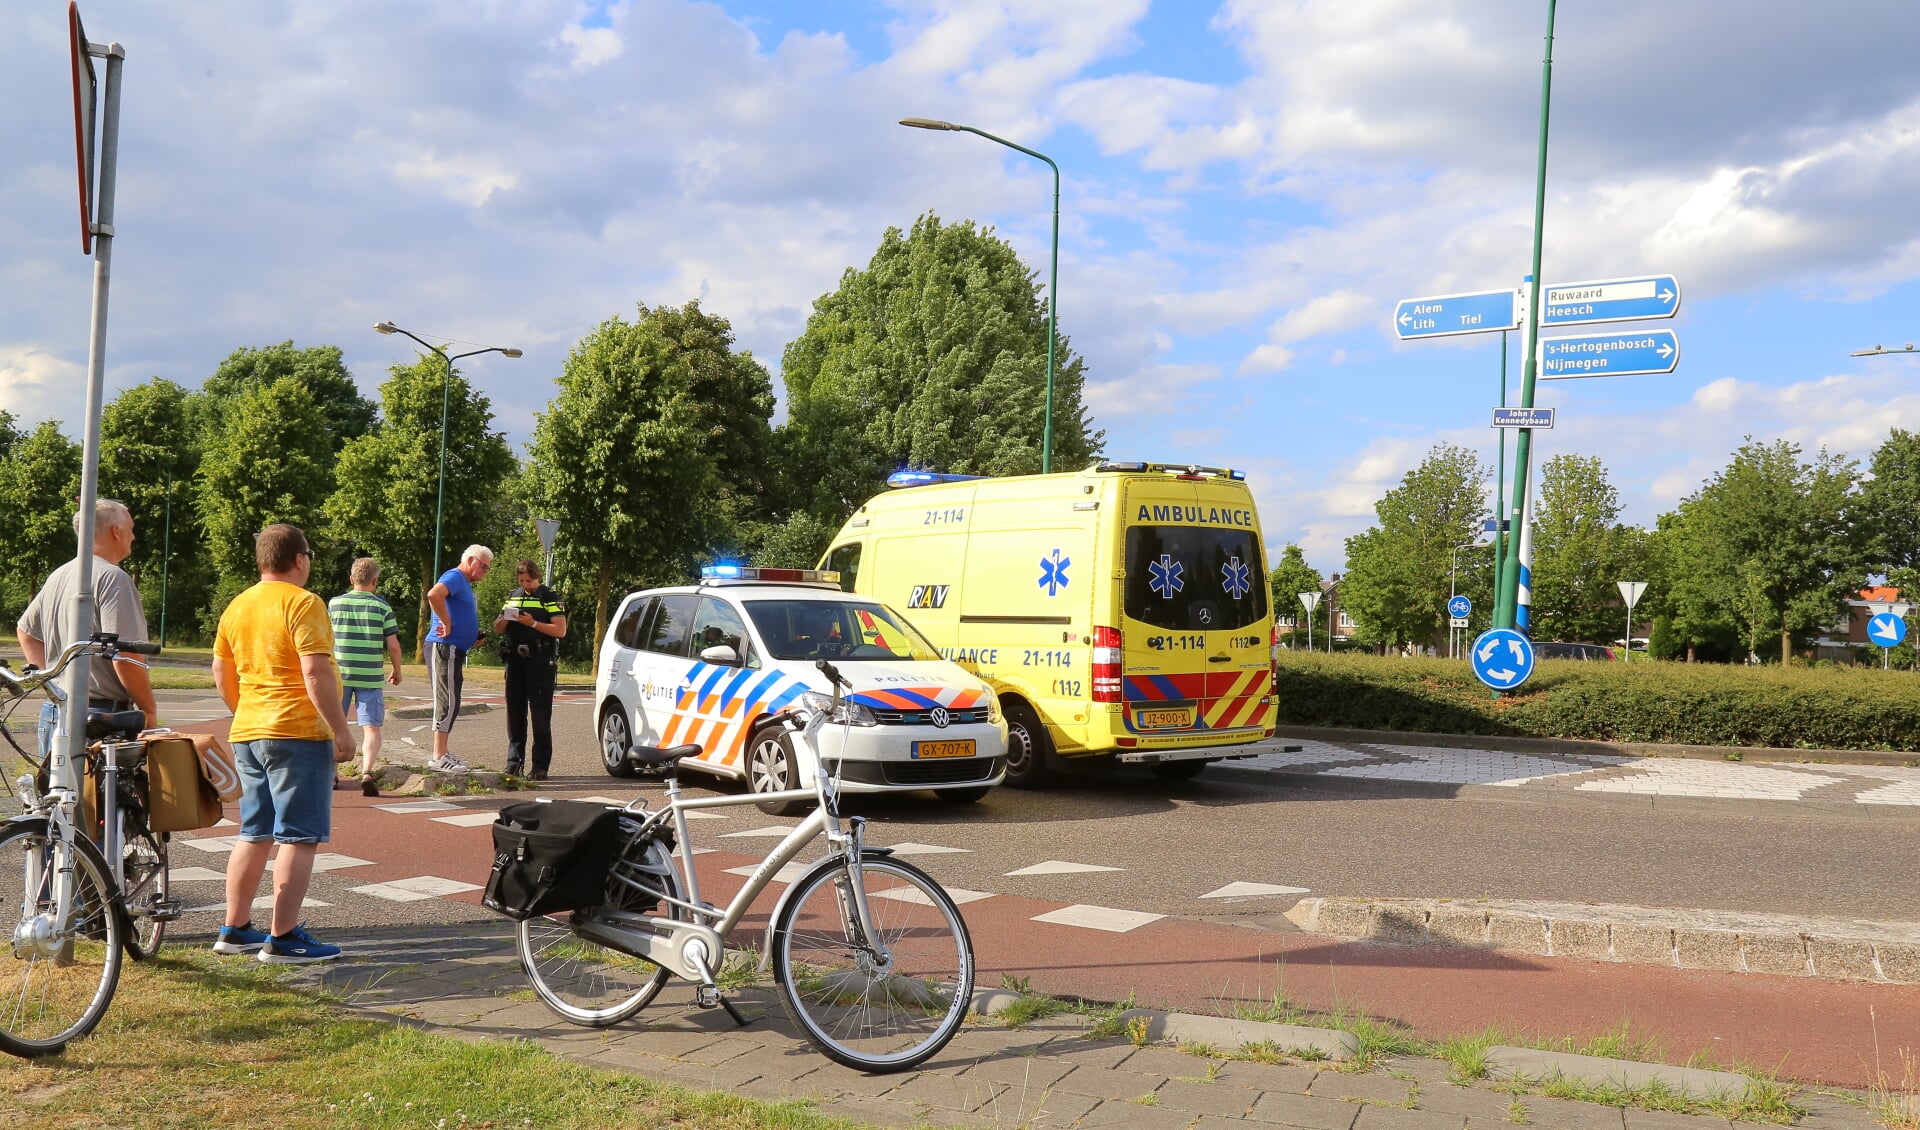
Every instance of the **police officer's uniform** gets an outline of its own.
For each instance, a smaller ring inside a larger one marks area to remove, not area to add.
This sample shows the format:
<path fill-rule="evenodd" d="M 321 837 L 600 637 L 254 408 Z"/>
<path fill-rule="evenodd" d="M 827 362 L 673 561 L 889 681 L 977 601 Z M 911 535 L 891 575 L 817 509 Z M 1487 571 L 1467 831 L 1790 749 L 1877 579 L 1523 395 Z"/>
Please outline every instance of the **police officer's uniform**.
<path fill-rule="evenodd" d="M 552 754 L 551 717 L 556 680 L 558 641 L 510 618 L 500 639 L 506 675 L 505 699 L 508 716 L 509 747 L 506 768 L 511 774 L 523 771 L 527 749 L 527 719 L 532 716 L 532 771 L 543 776 L 548 771 Z M 510 616 L 523 610 L 537 623 L 547 623 L 566 612 L 560 598 L 542 582 L 531 594 L 516 585 L 504 603 L 503 613 Z"/>

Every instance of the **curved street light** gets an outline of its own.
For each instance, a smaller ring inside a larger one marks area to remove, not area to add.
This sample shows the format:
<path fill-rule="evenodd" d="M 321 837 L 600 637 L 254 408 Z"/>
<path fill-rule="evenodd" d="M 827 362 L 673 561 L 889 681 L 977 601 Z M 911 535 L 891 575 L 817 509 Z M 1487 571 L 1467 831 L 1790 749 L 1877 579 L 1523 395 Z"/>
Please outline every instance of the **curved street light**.
<path fill-rule="evenodd" d="M 441 572 L 441 550 L 443 542 L 443 527 L 450 388 L 454 360 L 494 352 L 510 358 L 522 357 L 521 349 L 508 347 L 489 347 L 450 356 L 442 349 L 427 342 L 416 335 L 387 321 L 382 321 L 374 325 L 375 331 L 385 335 L 400 334 L 408 337 L 440 358 L 444 366 L 442 415 L 441 413 L 434 544 L 433 551 L 433 575 L 436 582 Z"/>
<path fill-rule="evenodd" d="M 1055 372 L 1055 342 L 1057 335 L 1057 298 L 1059 223 L 1060 177 L 1057 163 L 1044 154 L 974 127 L 940 120 L 914 117 L 901 119 L 899 125 L 926 130 L 972 133 L 1045 162 L 1052 170 L 1054 182 L 1053 197 L 1047 357 L 1047 367 L 1043 432 L 1042 473 L 1051 473 L 1052 431 Z"/>

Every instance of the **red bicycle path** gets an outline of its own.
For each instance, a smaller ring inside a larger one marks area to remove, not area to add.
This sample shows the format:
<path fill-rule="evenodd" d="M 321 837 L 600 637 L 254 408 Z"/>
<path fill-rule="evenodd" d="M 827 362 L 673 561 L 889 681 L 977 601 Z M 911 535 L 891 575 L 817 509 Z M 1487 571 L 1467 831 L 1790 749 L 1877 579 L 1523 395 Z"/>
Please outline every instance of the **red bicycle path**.
<path fill-rule="evenodd" d="M 1003 975 L 1028 978 L 1036 991 L 1103 1002 L 1136 999 L 1140 1005 L 1211 1014 L 1230 1012 L 1233 1001 L 1264 1005 L 1278 995 L 1295 1007 L 1315 1012 L 1361 1011 L 1431 1039 L 1498 1028 L 1510 1038 L 1583 1039 L 1622 1028 L 1677 1063 L 1703 1052 L 1721 1065 L 1750 1065 L 1798 1081 L 1862 1087 L 1901 1079 L 1903 1054 L 1920 1050 L 1920 987 L 1528 956 L 1475 950 L 1359 943 L 1307 933 L 1267 931 L 1168 916 L 1122 934 L 1031 920 L 1067 904 L 1000 894 L 961 907 L 976 950 L 978 985 L 996 987 Z M 394 813 L 374 808 L 408 798 L 368 798 L 336 792 L 332 850 L 373 861 L 350 872 L 355 883 L 375 883 L 429 874 L 483 885 L 492 861 L 490 825 L 462 827 L 434 822 L 431 813 Z M 703 898 L 724 906 L 745 880 L 723 869 L 758 863 L 764 856 L 736 851 L 694 824 L 695 844 L 716 850 L 696 857 Z M 779 887 L 764 891 L 733 941 L 758 947 Z M 911 861 L 939 877 L 939 857 L 916 856 Z M 446 897 L 478 907 L 478 891 Z"/>

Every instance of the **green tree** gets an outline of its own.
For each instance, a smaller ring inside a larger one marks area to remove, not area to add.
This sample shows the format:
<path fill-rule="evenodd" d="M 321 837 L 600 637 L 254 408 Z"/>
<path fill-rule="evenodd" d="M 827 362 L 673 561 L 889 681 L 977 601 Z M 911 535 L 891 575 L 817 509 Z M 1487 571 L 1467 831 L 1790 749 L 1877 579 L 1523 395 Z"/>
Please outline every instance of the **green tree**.
<path fill-rule="evenodd" d="M 696 300 L 679 307 L 640 308 L 639 318 L 654 325 L 667 341 L 685 377 L 703 455 L 711 461 L 717 479 L 709 500 L 720 522 L 710 547 L 737 556 L 771 515 L 776 493 L 773 432 L 770 423 L 775 404 L 770 373 L 748 350 L 736 350 L 729 320 L 703 312 Z"/>
<path fill-rule="evenodd" d="M 1660 536 L 1675 628 L 1687 639 L 1721 621 L 1737 624 L 1745 648 L 1758 653 L 1776 640 L 1782 661 L 1791 656 L 1794 639 L 1820 630 L 1844 614 L 1846 598 L 1866 580 L 1867 539 L 1855 525 L 1857 472 L 1853 462 L 1821 450 L 1812 462 L 1801 462 L 1801 447 L 1782 439 L 1766 445 L 1749 438 L 1726 467 L 1662 521 Z"/>
<path fill-rule="evenodd" d="M 129 559 L 123 563 L 138 583 L 158 636 L 164 554 L 166 599 L 172 623 L 178 624 L 204 601 L 212 582 L 193 496 L 193 481 L 200 461 L 189 408 L 190 394 L 176 383 L 158 377 L 124 390 L 105 405 L 102 415 L 100 451 L 100 494 L 123 500 L 135 520 L 137 536 Z"/>
<path fill-rule="evenodd" d="M 301 384 L 313 401 L 329 441 L 330 453 L 337 453 L 350 440 L 372 429 L 377 415 L 374 403 L 361 394 L 336 345 L 295 348 L 291 340 L 259 348 L 240 347 L 228 356 L 205 381 L 190 405 L 196 433 L 217 429 L 229 406 L 245 392 L 260 389 L 286 378 Z"/>
<path fill-rule="evenodd" d="M 438 358 L 424 356 L 409 364 L 395 364 L 381 389 L 381 426 L 348 441 L 339 453 L 334 472 L 335 487 L 324 508 L 336 536 L 356 549 L 379 559 L 385 564 L 383 584 L 391 598 L 411 600 L 416 605 L 415 646 L 424 639 L 430 611 L 424 596 L 436 579 L 433 574 L 443 384 L 447 407 L 446 479 L 441 567 L 456 565 L 461 548 L 482 538 L 518 465 L 503 434 L 494 430 L 489 398 L 473 390 L 457 369 L 450 376 Z"/>
<path fill-rule="evenodd" d="M 76 508 L 82 460 L 82 448 L 64 435 L 56 422 L 49 420 L 10 443 L 5 459 L 0 461 L 0 503 L 9 515 L 2 536 L 13 573 L 24 582 L 24 590 L 9 594 L 19 598 L 23 608 L 25 597 L 37 588 L 52 569 L 74 557 L 77 549 L 72 522 Z"/>
<path fill-rule="evenodd" d="M 838 527 L 824 522 L 807 511 L 798 511 L 779 523 L 768 523 L 757 530 L 751 560 L 752 564 L 765 567 L 811 569 L 820 561 Z"/>
<path fill-rule="evenodd" d="M 301 379 L 283 377 L 268 384 L 240 390 L 224 408 L 221 427 L 208 435 L 195 481 L 197 504 L 220 585 L 207 618 L 211 624 L 225 600 L 256 577 L 253 536 L 266 525 L 285 521 L 304 528 L 321 553 L 323 506 L 331 490 L 331 437 L 322 409 Z M 327 584 L 317 565 L 311 585 Z"/>
<path fill-rule="evenodd" d="M 568 576 L 586 578 L 593 591 L 592 654 L 598 654 L 614 586 L 685 578 L 725 523 L 713 507 L 696 504 L 719 490 L 722 480 L 714 465 L 713 413 L 695 397 L 696 382 L 667 326 L 673 314 L 641 308 L 636 323 L 612 317 L 575 344 L 556 383 L 560 392 L 537 419 L 528 467 L 528 495 L 540 514 L 561 520 L 555 548 L 559 566 Z"/>
<path fill-rule="evenodd" d="M 782 368 L 790 415 L 780 437 L 792 504 L 835 526 L 900 468 L 999 475 L 1039 472 L 1046 396 L 1047 311 L 1036 290 L 1036 276 L 1005 241 L 968 221 L 946 226 L 928 212 L 905 233 L 890 227 L 865 270 L 847 269 L 836 290 L 816 300 L 805 330 L 784 351 Z M 1084 363 L 1061 335 L 1056 343 L 1053 450 L 1055 469 L 1078 469 L 1101 451 L 1104 433 L 1092 431 L 1082 399 Z"/>
<path fill-rule="evenodd" d="M 1299 599 L 1300 592 L 1320 592 L 1323 578 L 1320 572 L 1308 564 L 1298 544 L 1288 543 L 1284 548 L 1279 560 L 1269 572 L 1269 582 L 1276 619 L 1291 618 L 1299 627 L 1293 630 L 1305 641 L 1305 610 Z"/>
<path fill-rule="evenodd" d="M 1920 434 L 1895 427 L 1871 458 L 1868 469 L 1870 477 L 1861 487 L 1857 509 L 1861 531 L 1868 548 L 1871 563 L 1882 573 L 1897 568 L 1920 569 Z"/>
<path fill-rule="evenodd" d="M 1645 532 L 1619 523 L 1620 500 L 1599 458 L 1568 454 L 1555 456 L 1543 463 L 1533 528 L 1532 599 L 1533 634 L 1540 638 L 1605 642 L 1625 628 L 1624 609 L 1616 583 L 1623 580 L 1646 580 Z"/>
<path fill-rule="evenodd" d="M 1472 450 L 1441 443 L 1375 505 L 1378 524 L 1346 541 L 1348 573 L 1341 579 L 1341 606 L 1354 616 L 1358 638 L 1371 644 L 1436 643 L 1444 637 L 1447 623 L 1445 608 L 1450 590 L 1466 593 L 1483 606 L 1490 591 L 1490 553 L 1459 549 L 1475 542 L 1487 514 L 1487 470 Z M 1458 565 L 1458 585 L 1449 573 Z"/>

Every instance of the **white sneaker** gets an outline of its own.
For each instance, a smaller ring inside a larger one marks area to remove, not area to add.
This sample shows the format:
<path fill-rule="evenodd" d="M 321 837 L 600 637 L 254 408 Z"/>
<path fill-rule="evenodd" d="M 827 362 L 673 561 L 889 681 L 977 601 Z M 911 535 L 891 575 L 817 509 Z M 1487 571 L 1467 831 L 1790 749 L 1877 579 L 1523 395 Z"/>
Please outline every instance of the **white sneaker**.
<path fill-rule="evenodd" d="M 470 768 L 467 762 L 450 755 L 443 755 L 427 762 L 425 767 L 430 771 L 446 773 L 465 772 Z"/>

